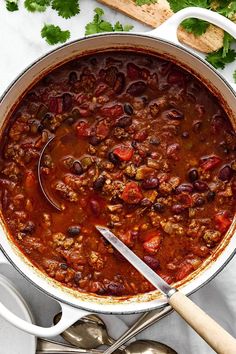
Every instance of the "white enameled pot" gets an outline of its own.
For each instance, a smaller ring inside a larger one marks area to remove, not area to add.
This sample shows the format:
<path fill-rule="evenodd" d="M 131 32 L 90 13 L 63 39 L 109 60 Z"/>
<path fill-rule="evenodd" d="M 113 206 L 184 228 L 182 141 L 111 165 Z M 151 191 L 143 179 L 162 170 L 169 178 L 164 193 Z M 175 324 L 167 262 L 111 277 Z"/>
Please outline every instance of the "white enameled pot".
<path fill-rule="evenodd" d="M 201 8 L 187 8 L 174 15 L 158 28 L 146 34 L 134 33 L 118 33 L 95 35 L 78 40 L 63 46 L 42 57 L 23 72 L 11 85 L 0 100 L 0 126 L 2 131 L 7 118 L 21 97 L 28 91 L 31 86 L 43 76 L 60 65 L 77 57 L 91 53 L 121 50 L 130 50 L 138 52 L 144 52 L 160 56 L 173 61 L 195 75 L 211 89 L 218 97 L 228 114 L 235 130 L 236 128 L 236 97 L 233 86 L 228 83 L 214 68 L 203 59 L 202 55 L 194 53 L 191 49 L 187 49 L 180 44 L 177 38 L 177 29 L 182 20 L 193 17 L 208 21 L 224 29 L 236 38 L 236 25 L 219 14 Z M 120 313 L 125 314 L 141 312 L 165 306 L 168 301 L 157 291 L 124 298 L 104 297 L 91 294 L 86 294 L 66 288 L 59 283 L 51 279 L 36 269 L 14 244 L 7 232 L 2 217 L 0 223 L 0 246 L 5 256 L 0 257 L 0 262 L 9 262 L 23 275 L 39 289 L 60 302 L 63 312 L 61 321 L 55 326 L 48 328 L 43 328 L 24 321 L 19 318 L 0 304 L 0 315 L 19 328 L 34 335 L 44 337 L 51 337 L 57 335 L 81 317 L 91 312 L 110 313 L 116 314 Z M 232 225 L 213 256 L 207 260 L 197 271 L 182 282 L 177 284 L 185 294 L 191 294 L 212 279 L 231 259 L 236 249 L 236 217 Z"/>

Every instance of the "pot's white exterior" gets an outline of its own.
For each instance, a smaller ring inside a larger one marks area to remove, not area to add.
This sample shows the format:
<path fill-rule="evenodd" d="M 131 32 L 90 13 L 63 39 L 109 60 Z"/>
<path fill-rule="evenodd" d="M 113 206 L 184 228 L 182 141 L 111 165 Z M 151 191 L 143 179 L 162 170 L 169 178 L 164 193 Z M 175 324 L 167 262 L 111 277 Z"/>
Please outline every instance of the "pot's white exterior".
<path fill-rule="evenodd" d="M 56 67 L 79 56 L 90 53 L 114 50 L 127 50 L 144 51 L 165 57 L 176 62 L 197 76 L 209 86 L 218 96 L 232 120 L 232 124 L 236 129 L 236 96 L 229 84 L 221 77 L 202 59 L 183 48 L 165 40 L 156 38 L 158 34 L 158 29 L 146 35 L 138 34 L 107 34 L 85 38 L 64 46 L 52 52 L 40 59 L 24 72 L 9 88 L 2 98 L 0 105 L 0 129 L 4 127 L 5 119 L 15 106 L 19 98 L 40 78 Z M 145 311 L 164 306 L 167 300 L 157 291 L 128 298 L 99 297 L 94 295 L 84 294 L 63 287 L 58 283 L 50 279 L 33 267 L 30 263 L 19 251 L 8 236 L 2 222 L 0 228 L 0 244 L 3 252 L 10 262 L 29 280 L 40 289 L 61 302 L 64 315 L 61 322 L 55 327 L 45 329 L 25 323 L 9 312 L 0 303 L 0 314 L 18 327 L 38 336 L 50 337 L 59 333 L 86 313 L 80 309 L 88 310 L 89 312 L 120 313 L 126 314 Z M 233 255 L 236 248 L 235 220 L 219 248 L 217 260 L 210 259 L 187 281 L 179 285 L 185 294 L 190 294 L 202 286 L 220 271 Z M 181 11 L 159 28 L 162 38 L 170 33 L 176 42 L 176 27 L 182 19 L 193 16 L 205 19 L 215 23 L 219 20 L 220 25 L 225 27 L 231 26 L 229 32 L 236 37 L 236 31 L 230 21 L 222 20 L 220 15 L 214 14 L 211 21 L 212 12 L 195 8 Z"/>

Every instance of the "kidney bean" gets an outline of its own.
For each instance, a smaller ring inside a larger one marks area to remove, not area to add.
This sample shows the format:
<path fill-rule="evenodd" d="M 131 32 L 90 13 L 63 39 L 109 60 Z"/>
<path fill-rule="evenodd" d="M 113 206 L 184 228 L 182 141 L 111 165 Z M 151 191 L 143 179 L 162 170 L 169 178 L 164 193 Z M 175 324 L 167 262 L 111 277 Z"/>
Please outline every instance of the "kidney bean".
<path fill-rule="evenodd" d="M 72 169 L 73 173 L 77 174 L 75 175 L 79 175 L 83 174 L 84 170 L 83 172 L 83 168 L 80 162 L 79 161 L 75 161 L 73 164 Z"/>
<path fill-rule="evenodd" d="M 179 214 L 183 213 L 186 209 L 186 207 L 182 205 L 178 204 L 176 204 L 171 207 L 173 208 L 171 208 L 173 213 L 175 214 Z"/>
<path fill-rule="evenodd" d="M 141 200 L 140 205 L 142 207 L 151 207 L 152 205 L 152 203 L 150 199 L 146 198 L 145 198 Z"/>
<path fill-rule="evenodd" d="M 132 63 L 128 63 L 127 66 L 127 75 L 131 80 L 135 80 L 139 78 L 140 72 L 140 68 L 134 64 Z"/>
<path fill-rule="evenodd" d="M 70 72 L 69 77 L 69 81 L 68 79 L 69 83 L 70 84 L 75 84 L 73 83 L 77 82 L 78 79 L 77 74 L 75 71 L 71 71 L 73 72 Z"/>
<path fill-rule="evenodd" d="M 68 93 L 64 93 L 62 96 L 63 104 L 63 111 L 66 111 L 64 112 L 71 110 L 72 106 L 72 95 Z"/>
<path fill-rule="evenodd" d="M 151 256 L 144 256 L 143 261 L 144 259 L 144 261 L 151 269 L 156 270 L 160 267 L 160 262 L 155 258 Z"/>
<path fill-rule="evenodd" d="M 147 87 L 146 83 L 142 81 L 137 81 L 133 83 L 128 87 L 127 92 L 129 94 L 132 96 L 136 97 L 141 95 L 146 91 Z"/>
<path fill-rule="evenodd" d="M 120 162 L 119 157 L 112 152 L 109 152 L 108 157 L 109 161 L 113 163 L 114 165 L 118 165 Z"/>
<path fill-rule="evenodd" d="M 208 184 L 204 181 L 200 180 L 197 180 L 193 182 L 193 185 L 195 189 L 199 192 L 204 192 L 208 190 L 209 188 Z"/>
<path fill-rule="evenodd" d="M 167 78 L 167 82 L 170 84 L 181 84 L 183 82 L 184 76 L 183 78 L 183 73 L 179 71 L 175 70 L 171 71 L 173 72 L 170 72 Z"/>
<path fill-rule="evenodd" d="M 119 73 L 117 76 L 117 78 L 114 85 L 113 89 L 115 93 L 120 94 L 124 89 L 125 85 L 126 81 L 125 83 L 125 77 L 123 73 Z"/>
<path fill-rule="evenodd" d="M 209 191 L 207 194 L 207 196 L 206 196 L 208 201 L 210 202 L 214 200 L 216 195 L 217 194 L 213 191 Z"/>
<path fill-rule="evenodd" d="M 94 215 L 99 216 L 100 214 L 100 206 L 97 200 L 93 199 L 89 201 L 91 202 L 90 203 L 91 209 Z"/>
<path fill-rule="evenodd" d="M 129 116 L 124 116 L 122 117 L 117 121 L 116 126 L 123 128 L 130 126 L 132 123 L 132 118 Z"/>
<path fill-rule="evenodd" d="M 133 113 L 133 108 L 131 104 L 127 103 L 125 103 L 124 106 L 124 112 L 129 115 L 132 115 Z"/>
<path fill-rule="evenodd" d="M 78 236 L 79 235 L 81 230 L 80 226 L 76 225 L 68 227 L 67 232 L 68 235 L 74 237 L 74 236 Z"/>
<path fill-rule="evenodd" d="M 171 109 L 170 109 L 164 112 L 164 116 L 169 119 L 172 120 L 180 120 L 184 119 L 184 113 L 179 110 L 173 108 Z"/>
<path fill-rule="evenodd" d="M 100 176 L 95 180 L 93 184 L 93 188 L 97 191 L 101 190 L 102 189 L 104 185 L 106 180 L 105 176 L 102 175 Z"/>
<path fill-rule="evenodd" d="M 199 177 L 198 170 L 196 169 L 191 169 L 188 173 L 188 178 L 190 182 L 192 182 L 196 181 Z"/>
<path fill-rule="evenodd" d="M 174 190 L 178 193 L 186 192 L 187 193 L 191 193 L 193 192 L 193 188 L 192 184 L 188 183 L 183 183 L 181 184 Z"/>
<path fill-rule="evenodd" d="M 124 285 L 120 283 L 110 282 L 107 287 L 107 293 L 110 295 L 116 296 L 120 296 L 124 293 L 125 289 Z"/>
<path fill-rule="evenodd" d="M 141 130 L 136 133 L 135 132 L 134 139 L 139 142 L 143 142 L 148 137 L 148 133 L 146 129 L 143 129 Z"/>
<path fill-rule="evenodd" d="M 233 172 L 232 168 L 228 165 L 225 165 L 219 172 L 219 179 L 223 181 L 228 181 L 226 182 L 230 181 L 233 176 Z"/>
<path fill-rule="evenodd" d="M 159 213 L 163 213 L 165 210 L 165 206 L 162 204 L 157 202 L 157 203 L 154 204 L 153 207 L 154 210 Z"/>
<path fill-rule="evenodd" d="M 201 159 L 202 163 L 201 161 L 200 167 L 205 171 L 207 171 L 213 169 L 221 163 L 221 159 L 220 157 L 216 155 L 211 155 L 213 156 L 208 156 Z"/>
<path fill-rule="evenodd" d="M 159 185 L 159 179 L 154 177 L 150 177 L 150 178 L 145 179 L 142 181 L 142 185 L 141 185 L 143 189 L 153 189 L 158 187 Z"/>

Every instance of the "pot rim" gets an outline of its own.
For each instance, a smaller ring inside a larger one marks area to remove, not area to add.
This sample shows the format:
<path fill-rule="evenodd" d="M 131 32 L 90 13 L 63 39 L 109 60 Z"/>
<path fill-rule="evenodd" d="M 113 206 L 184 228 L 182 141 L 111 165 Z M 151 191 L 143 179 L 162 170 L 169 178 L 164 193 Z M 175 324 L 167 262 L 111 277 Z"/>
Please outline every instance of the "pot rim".
<path fill-rule="evenodd" d="M 0 104 L 14 85 L 28 72 L 41 61 L 65 48 L 80 42 L 92 39 L 101 39 L 101 37 L 121 37 L 119 36 L 128 37 L 139 37 L 144 40 L 146 38 L 158 41 L 168 45 L 174 48 L 177 48 L 191 56 L 205 65 L 208 69 L 212 71 L 214 75 L 218 76 L 232 94 L 236 99 L 236 94 L 233 88 L 224 76 L 199 55 L 194 52 L 189 48 L 184 47 L 171 41 L 158 37 L 149 32 L 145 33 L 124 33 L 105 33 L 92 35 L 71 41 L 56 48 L 39 57 L 39 58 L 30 64 L 9 84 L 0 97 Z M 65 296 L 61 298 L 37 284 L 35 280 L 24 273 L 15 263 L 0 243 L 0 248 L 5 256 L 18 272 L 38 289 L 47 295 L 60 302 L 75 308 L 91 311 L 91 309 L 78 299 L 79 304 L 74 304 L 67 300 Z M 131 314 L 154 310 L 155 309 L 164 307 L 168 304 L 166 299 L 160 298 L 161 302 L 146 301 L 146 304 L 151 304 L 143 309 L 131 310 L 117 311 L 115 304 L 108 306 L 104 303 L 104 309 L 96 309 L 96 313 L 113 314 Z M 191 290 L 186 292 L 188 296 L 194 293 L 210 281 L 221 272 L 234 256 L 236 252 L 236 248 L 230 252 L 230 253 L 220 266 L 209 276 L 202 282 Z M 236 232 L 234 230 L 228 243 L 222 251 L 217 255 L 216 260 L 222 255 Z M 130 44 L 130 51 L 136 50 Z M 111 48 L 112 52 L 116 50 L 115 48 Z M 44 274 L 46 278 L 50 279 L 50 277 Z M 184 287 L 191 279 L 183 285 Z M 181 66 L 181 61 L 177 64 Z M 126 308 L 130 305 L 126 303 Z M 129 50 L 126 46 L 125 50 Z M 109 310 L 105 308 L 109 306 Z M 57 66 L 60 67 L 63 63 Z M 184 65 L 182 66 L 187 70 Z M 201 273 L 204 273 L 204 269 Z M 154 52 L 149 54 L 154 54 Z M 6 234 L 6 229 L 4 231 Z"/>

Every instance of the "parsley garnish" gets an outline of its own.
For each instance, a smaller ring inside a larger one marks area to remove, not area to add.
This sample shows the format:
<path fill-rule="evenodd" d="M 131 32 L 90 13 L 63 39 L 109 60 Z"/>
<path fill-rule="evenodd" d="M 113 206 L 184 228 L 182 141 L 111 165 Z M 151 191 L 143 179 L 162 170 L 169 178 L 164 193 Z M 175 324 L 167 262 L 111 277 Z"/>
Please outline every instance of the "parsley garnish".
<path fill-rule="evenodd" d="M 130 30 L 134 27 L 130 25 L 125 25 L 123 26 L 119 21 L 114 24 L 114 26 L 109 22 L 106 21 L 102 19 L 103 14 L 104 16 L 104 11 L 100 8 L 95 8 L 94 12 L 96 12 L 94 16 L 93 21 L 87 24 L 86 27 L 85 35 L 90 35 L 90 34 L 106 32 L 123 31 L 128 31 Z"/>
<path fill-rule="evenodd" d="M 209 8 L 209 0 L 168 0 L 168 1 L 173 12 L 177 12 L 182 9 L 189 7 L 196 7 Z"/>
<path fill-rule="evenodd" d="M 79 5 L 79 1 L 77 0 L 52 0 L 52 8 L 58 12 L 59 16 L 60 16 L 67 19 L 72 17 L 79 13 L 80 11 Z"/>
<path fill-rule="evenodd" d="M 6 0 L 6 7 L 8 11 L 13 12 L 18 10 L 19 9 L 18 6 L 18 0 Z"/>
<path fill-rule="evenodd" d="M 141 6 L 147 4 L 147 5 L 154 4 L 158 2 L 158 0 L 135 0 L 136 5 Z"/>
<path fill-rule="evenodd" d="M 234 81 L 236 84 L 236 69 L 233 74 Z"/>
<path fill-rule="evenodd" d="M 224 69 L 226 64 L 230 63 L 234 61 L 236 57 L 236 51 L 230 48 L 232 43 L 234 39 L 231 35 L 226 32 L 224 34 L 223 45 L 224 46 L 217 51 L 210 53 L 206 56 L 206 60 L 210 63 L 216 68 Z"/>
<path fill-rule="evenodd" d="M 184 20 L 181 24 L 188 33 L 194 33 L 195 36 L 199 36 L 205 33 L 209 25 L 210 24 L 205 21 L 193 18 L 191 18 Z"/>
<path fill-rule="evenodd" d="M 44 12 L 49 5 L 50 5 L 51 1 L 52 0 L 25 0 L 24 5 L 27 10 L 31 12 L 35 12 L 36 11 L 40 12 Z"/>
<path fill-rule="evenodd" d="M 48 44 L 53 45 L 59 43 L 63 43 L 67 41 L 70 37 L 70 32 L 67 30 L 63 31 L 59 26 L 55 26 L 51 24 L 45 24 L 41 31 L 41 36 L 46 40 Z"/>

